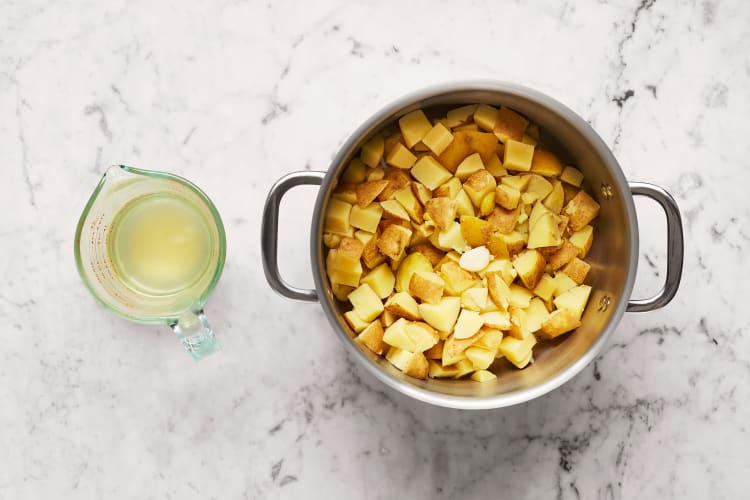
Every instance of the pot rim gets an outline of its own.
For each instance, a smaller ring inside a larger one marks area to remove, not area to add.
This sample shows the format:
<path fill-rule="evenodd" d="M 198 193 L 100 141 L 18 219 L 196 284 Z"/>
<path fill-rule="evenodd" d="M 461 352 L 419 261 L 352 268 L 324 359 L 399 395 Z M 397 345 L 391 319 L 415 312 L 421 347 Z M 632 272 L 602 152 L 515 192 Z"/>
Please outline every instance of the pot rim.
<path fill-rule="evenodd" d="M 552 97 L 530 88 L 509 82 L 486 80 L 471 80 L 443 83 L 429 86 L 407 94 L 393 101 L 372 115 L 349 136 L 339 149 L 330 164 L 315 202 L 312 221 L 310 254 L 314 280 L 320 303 L 330 324 L 351 355 L 380 381 L 397 391 L 420 401 L 443 407 L 472 410 L 492 409 L 516 405 L 542 396 L 561 386 L 575 376 L 597 356 L 617 327 L 626 308 L 634 285 L 637 268 L 639 246 L 637 216 L 627 180 L 611 150 L 591 126 L 575 112 Z M 494 396 L 461 397 L 434 392 L 396 379 L 378 366 L 357 347 L 340 325 L 337 312 L 333 308 L 325 291 L 328 287 L 320 265 L 320 256 L 322 240 L 322 211 L 329 189 L 341 165 L 360 141 L 393 117 L 424 100 L 445 94 L 469 91 L 485 91 L 517 96 L 535 101 L 562 118 L 583 135 L 609 169 L 616 182 L 615 189 L 619 190 L 629 219 L 629 262 L 621 297 L 611 315 L 607 325 L 582 355 L 559 373 L 537 385 Z"/>

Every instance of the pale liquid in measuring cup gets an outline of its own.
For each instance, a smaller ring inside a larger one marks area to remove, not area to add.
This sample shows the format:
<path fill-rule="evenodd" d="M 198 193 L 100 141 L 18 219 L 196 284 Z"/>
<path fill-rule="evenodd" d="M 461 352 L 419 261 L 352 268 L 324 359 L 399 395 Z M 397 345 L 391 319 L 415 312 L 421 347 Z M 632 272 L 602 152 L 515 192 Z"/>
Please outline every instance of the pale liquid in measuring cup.
<path fill-rule="evenodd" d="M 131 201 L 116 214 L 112 222 L 108 247 L 115 272 L 122 281 L 137 292 L 148 295 L 168 295 L 177 293 L 188 288 L 199 280 L 211 262 L 211 246 L 212 240 L 209 221 L 197 207 L 175 193 L 166 192 L 146 195 Z"/>

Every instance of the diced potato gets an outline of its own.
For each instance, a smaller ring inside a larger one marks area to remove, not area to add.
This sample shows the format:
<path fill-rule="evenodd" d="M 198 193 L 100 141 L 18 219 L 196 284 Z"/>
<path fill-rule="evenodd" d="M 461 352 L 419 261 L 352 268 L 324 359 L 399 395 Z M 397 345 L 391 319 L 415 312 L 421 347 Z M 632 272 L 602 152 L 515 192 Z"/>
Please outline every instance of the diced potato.
<path fill-rule="evenodd" d="M 582 260 L 577 257 L 575 257 L 564 266 L 563 271 L 574 281 L 579 285 L 583 283 L 591 267 L 589 264 Z"/>
<path fill-rule="evenodd" d="M 361 285 L 349 294 L 348 299 L 361 319 L 369 323 L 382 313 L 384 309 L 383 304 L 379 297 L 367 283 Z"/>
<path fill-rule="evenodd" d="M 438 304 L 442 296 L 445 285 L 444 281 L 438 274 L 431 271 L 416 271 L 411 276 L 408 292 L 425 303 Z"/>
<path fill-rule="evenodd" d="M 512 283 L 517 276 L 517 273 L 513 267 L 509 258 L 496 258 L 482 271 L 486 275 L 492 272 L 499 272 L 506 284 Z"/>
<path fill-rule="evenodd" d="M 526 190 L 526 194 L 534 194 L 537 200 L 542 200 L 552 192 L 553 188 L 552 184 L 542 176 L 535 174 L 531 174 Z"/>
<path fill-rule="evenodd" d="M 585 191 L 581 190 L 573 199 L 569 201 L 563 212 L 570 217 L 569 226 L 573 231 L 577 231 L 581 229 L 594 219 L 599 214 L 600 205 L 591 197 Z"/>
<path fill-rule="evenodd" d="M 501 182 L 502 184 L 513 188 L 520 192 L 524 192 L 526 188 L 530 179 L 529 175 L 509 175 L 502 177 Z"/>
<path fill-rule="evenodd" d="M 516 171 L 529 171 L 531 167 L 531 164 L 534 151 L 534 147 L 515 140 L 509 139 L 505 144 L 503 163 L 504 169 Z"/>
<path fill-rule="evenodd" d="M 444 365 L 454 364 L 465 358 L 465 350 L 474 344 L 483 336 L 483 332 L 479 331 L 471 337 L 463 339 L 456 339 L 454 335 L 449 335 L 445 340 L 443 351 L 443 356 L 442 361 Z"/>
<path fill-rule="evenodd" d="M 497 185 L 494 177 L 485 169 L 482 169 L 470 175 L 463 185 L 464 190 L 471 200 L 475 207 L 479 207 L 483 198 L 488 194 L 496 189 Z"/>
<path fill-rule="evenodd" d="M 463 269 L 455 262 L 449 261 L 441 265 L 440 269 L 440 273 L 445 283 L 445 292 L 450 295 L 459 296 L 476 282 L 472 274 Z"/>
<path fill-rule="evenodd" d="M 498 139 L 504 143 L 509 139 L 521 141 L 525 131 L 529 123 L 527 119 L 509 108 L 502 106 L 497 114 L 496 121 L 493 128 L 494 133 Z"/>
<path fill-rule="evenodd" d="M 429 369 L 428 373 L 430 378 L 454 378 L 459 372 L 459 368 L 455 365 L 447 365 L 443 366 L 441 362 L 430 360 L 429 363 Z"/>
<path fill-rule="evenodd" d="M 547 274 L 543 274 L 540 279 L 533 291 L 535 294 L 541 298 L 546 302 L 550 301 L 556 289 L 556 282 L 551 276 Z"/>
<path fill-rule="evenodd" d="M 548 212 L 541 215 L 535 224 L 530 218 L 531 228 L 529 234 L 527 245 L 528 249 L 534 249 L 542 247 L 556 247 L 562 243 L 562 238 L 556 217 L 552 212 Z"/>
<path fill-rule="evenodd" d="M 523 368 L 529 363 L 532 348 L 536 343 L 536 338 L 532 335 L 522 340 L 509 336 L 504 337 L 501 343 L 499 350 L 508 360 L 519 368 Z"/>
<path fill-rule="evenodd" d="M 367 328 L 370 323 L 361 318 L 356 310 L 353 309 L 344 313 L 344 318 L 349 326 L 350 326 L 355 333 L 361 332 Z"/>
<path fill-rule="evenodd" d="M 442 260 L 445 255 L 445 253 L 435 247 L 430 243 L 426 243 L 420 244 L 411 247 L 411 251 L 421 253 L 427 257 L 431 264 L 435 267 Z"/>
<path fill-rule="evenodd" d="M 512 263 L 517 272 L 519 277 L 528 289 L 534 289 L 545 270 L 546 262 L 541 253 L 533 249 L 527 249 L 516 256 Z"/>
<path fill-rule="evenodd" d="M 332 193 L 332 198 L 343 201 L 352 205 L 357 204 L 357 195 L 356 191 L 357 187 L 357 184 L 351 184 L 343 183 L 338 185 Z"/>
<path fill-rule="evenodd" d="M 327 209 L 324 224 L 324 230 L 327 232 L 342 234 L 347 234 L 351 231 L 350 220 L 350 213 L 353 205 L 331 197 Z"/>
<path fill-rule="evenodd" d="M 479 105 L 473 104 L 459 107 L 448 111 L 446 119 L 446 126 L 453 128 L 462 124 L 469 122 L 472 118 L 478 106 Z"/>
<path fill-rule="evenodd" d="M 436 330 L 425 322 L 417 321 L 413 321 L 406 324 L 406 331 L 409 336 L 414 341 L 415 347 L 415 352 L 424 352 L 436 345 L 440 341 L 439 336 Z"/>
<path fill-rule="evenodd" d="M 433 272 L 433 267 L 429 260 L 422 254 L 418 252 L 413 252 L 406 256 L 399 266 L 396 276 L 395 288 L 399 292 L 409 292 L 410 284 L 413 274 L 417 272 Z"/>
<path fill-rule="evenodd" d="M 591 291 L 591 287 L 587 285 L 578 285 L 559 295 L 554 300 L 555 306 L 559 309 L 567 309 L 574 313 L 577 319 L 580 319 L 583 313 Z"/>
<path fill-rule="evenodd" d="M 480 332 L 482 336 L 473 345 L 477 347 L 481 347 L 493 351 L 497 351 L 502 341 L 503 333 L 498 329 L 491 327 L 483 327 Z"/>
<path fill-rule="evenodd" d="M 408 334 L 406 326 L 410 323 L 402 317 L 397 319 L 389 326 L 384 331 L 383 342 L 389 345 L 406 351 L 413 352 L 417 351 L 417 342 Z"/>
<path fill-rule="evenodd" d="M 466 157 L 458 166 L 455 172 L 455 176 L 463 182 L 464 181 L 477 171 L 485 169 L 485 167 L 479 154 L 477 152 Z"/>
<path fill-rule="evenodd" d="M 496 207 L 486 219 L 493 230 L 497 230 L 504 234 L 509 234 L 514 230 L 519 214 L 519 210 L 515 209 L 509 209 L 502 207 Z"/>
<path fill-rule="evenodd" d="M 418 305 L 415 299 L 406 292 L 397 292 L 387 299 L 384 306 L 386 310 L 395 316 L 404 318 L 410 320 L 417 320 L 421 319 L 421 315 L 419 312 Z"/>
<path fill-rule="evenodd" d="M 395 199 L 385 200 L 379 203 L 383 211 L 384 217 L 394 218 L 406 221 L 410 221 L 410 216 L 404 207 Z M 405 189 L 409 189 L 407 186 Z"/>
<path fill-rule="evenodd" d="M 581 325 L 579 318 L 571 310 L 562 308 L 564 309 L 558 309 L 552 312 L 544 323 L 542 324 L 540 334 L 542 337 L 550 339 L 577 328 Z"/>
<path fill-rule="evenodd" d="M 479 208 L 479 214 L 484 217 L 490 215 L 496 207 L 495 200 L 495 191 L 491 191 L 486 194 L 480 203 Z"/>
<path fill-rule="evenodd" d="M 383 341 L 384 331 L 380 321 L 372 321 L 356 338 L 357 341 L 378 355 L 382 355 L 388 345 Z"/>
<path fill-rule="evenodd" d="M 372 233 L 376 231 L 383 214 L 383 209 L 379 203 L 371 203 L 371 204 L 363 208 L 356 206 L 351 207 L 349 211 L 348 223 L 353 227 Z"/>
<path fill-rule="evenodd" d="M 497 185 L 495 200 L 498 205 L 508 210 L 514 210 L 518 205 L 521 194 L 517 189 L 504 184 Z"/>
<path fill-rule="evenodd" d="M 503 167 L 501 162 L 497 154 L 492 154 L 490 160 L 486 163 L 485 168 L 497 179 L 508 174 L 507 170 Z"/>
<path fill-rule="evenodd" d="M 458 193 L 456 197 L 456 213 L 459 215 L 465 215 L 474 216 L 475 214 L 474 206 L 471 200 L 464 189 L 461 189 Z"/>
<path fill-rule="evenodd" d="M 544 205 L 551 211 L 556 214 L 560 214 L 564 203 L 564 191 L 562 183 L 556 180 L 552 182 L 553 186 L 552 190 L 543 201 Z"/>
<path fill-rule="evenodd" d="M 452 174 L 432 157 L 428 156 L 422 156 L 411 169 L 411 173 L 413 177 L 424 185 L 430 190 L 434 190 L 447 181 L 452 178 Z"/>
<path fill-rule="evenodd" d="M 368 268 L 373 269 L 385 261 L 386 256 L 381 253 L 377 246 L 378 236 L 374 236 L 368 240 L 363 249 L 362 260 Z"/>
<path fill-rule="evenodd" d="M 439 155 L 442 153 L 453 140 L 453 136 L 448 128 L 447 128 L 442 124 L 438 123 L 426 134 L 422 141 L 434 154 Z"/>
<path fill-rule="evenodd" d="M 488 382 L 494 380 L 498 377 L 490 371 L 486 370 L 476 370 L 471 376 L 471 380 L 478 382 Z"/>
<path fill-rule="evenodd" d="M 393 169 L 386 173 L 384 179 L 389 180 L 389 184 L 380 194 L 377 199 L 380 201 L 391 199 L 396 192 L 411 184 L 411 179 L 409 174 L 399 169 Z"/>
<path fill-rule="evenodd" d="M 555 154 L 549 151 L 537 149 L 534 152 L 530 171 L 537 174 L 549 177 L 552 177 L 560 175 L 562 171 L 562 164 Z"/>
<path fill-rule="evenodd" d="M 525 288 L 515 284 L 511 284 L 509 287 L 510 291 L 510 305 L 521 308 L 527 308 L 533 295 L 534 294 Z"/>
<path fill-rule="evenodd" d="M 359 159 L 355 157 L 349 164 L 342 174 L 341 181 L 345 183 L 358 183 L 363 182 L 366 178 L 366 165 Z"/>
<path fill-rule="evenodd" d="M 489 234 L 489 222 L 480 218 L 471 216 L 462 216 L 460 219 L 460 225 L 461 233 L 467 245 L 474 247 L 484 245 L 488 242 Z"/>
<path fill-rule="evenodd" d="M 541 328 L 543 323 L 548 319 L 550 314 L 541 298 L 535 297 L 530 300 L 530 304 L 526 311 L 526 326 L 531 333 L 536 332 Z"/>
<path fill-rule="evenodd" d="M 483 322 L 478 312 L 462 309 L 456 322 L 453 335 L 457 339 L 463 339 L 471 337 L 475 335 L 483 325 Z"/>
<path fill-rule="evenodd" d="M 462 188 L 462 183 L 457 177 L 453 177 L 439 187 L 433 192 L 433 197 L 446 197 L 451 199 L 455 199 Z"/>
<path fill-rule="evenodd" d="M 387 352 L 386 357 L 393 365 L 406 374 L 413 377 L 422 379 L 427 378 L 429 366 L 428 362 L 423 353 L 419 352 L 411 352 L 395 347 L 391 347 Z"/>
<path fill-rule="evenodd" d="M 386 163 L 396 168 L 403 169 L 409 169 L 413 166 L 417 159 L 417 158 L 409 149 L 399 142 L 398 141 L 386 156 Z"/>
<path fill-rule="evenodd" d="M 478 312 L 485 308 L 488 298 L 488 290 L 484 287 L 478 287 L 474 288 L 470 288 L 464 291 L 461 296 L 461 300 L 462 308 L 468 310 Z"/>
<path fill-rule="evenodd" d="M 418 305 L 419 311 L 424 321 L 440 332 L 451 332 L 459 314 L 461 302 L 459 297 L 450 297 L 446 296 L 441 299 L 438 304 L 423 303 Z"/>
<path fill-rule="evenodd" d="M 377 241 L 377 246 L 381 253 L 393 259 L 398 259 L 409 243 L 413 231 L 398 225 L 389 225 L 384 231 Z"/>
<path fill-rule="evenodd" d="M 337 300 L 342 301 L 346 301 L 348 296 L 355 288 L 351 286 L 343 285 L 333 282 L 331 284 L 331 289 L 333 293 Z"/>
<path fill-rule="evenodd" d="M 372 181 L 366 182 L 357 186 L 356 190 L 357 204 L 360 208 L 364 208 L 371 204 L 377 197 L 388 185 L 390 181 L 382 179 L 383 180 Z"/>
<path fill-rule="evenodd" d="M 526 238 L 524 235 L 517 231 L 513 231 L 508 234 L 500 234 L 498 238 L 502 239 L 506 246 L 508 254 L 508 257 L 512 257 L 521 251 L 527 243 Z"/>
<path fill-rule="evenodd" d="M 528 215 L 530 227 L 534 227 L 542 215 L 549 214 L 553 213 L 542 203 L 534 203 L 529 216 Z"/>
<path fill-rule="evenodd" d="M 474 121 L 482 130 L 493 131 L 496 122 L 498 117 L 498 109 L 488 105 L 480 104 L 474 112 Z"/>
<path fill-rule="evenodd" d="M 587 225 L 582 228 L 571 235 L 569 241 L 579 249 L 578 257 L 582 259 L 585 258 L 593 243 L 593 226 Z"/>
<path fill-rule="evenodd" d="M 392 271 L 388 265 L 384 263 L 375 268 L 366 275 L 361 278 L 361 283 L 369 285 L 380 299 L 386 299 L 393 292 L 395 281 L 395 277 Z"/>
<path fill-rule="evenodd" d="M 437 343 L 423 353 L 428 360 L 441 360 L 443 356 L 444 340 L 440 339 Z"/>
<path fill-rule="evenodd" d="M 469 360 L 465 358 L 455 363 L 455 365 L 457 372 L 454 378 L 460 378 L 470 373 L 474 372 L 473 363 Z"/>
<path fill-rule="evenodd" d="M 579 187 L 581 186 L 584 177 L 581 171 L 571 166 L 566 166 L 563 170 L 559 177 L 560 180 L 574 186 Z"/>
<path fill-rule="evenodd" d="M 348 258 L 339 254 L 338 249 L 330 249 L 327 255 L 326 262 L 326 269 L 331 282 L 354 287 L 357 287 L 363 271 L 360 261 L 353 262 Z"/>
<path fill-rule="evenodd" d="M 502 311 L 506 311 L 510 303 L 511 297 L 511 290 L 500 272 L 486 273 L 488 291 L 490 298 L 497 306 Z"/>
<path fill-rule="evenodd" d="M 579 254 L 579 248 L 566 239 L 560 248 L 550 256 L 549 263 L 552 269 L 556 271 L 564 266 Z"/>
<path fill-rule="evenodd" d="M 432 126 L 422 110 L 415 110 L 400 118 L 398 121 L 402 136 L 407 147 L 412 148 L 414 145 L 423 140 L 425 136 L 432 128 Z"/>
<path fill-rule="evenodd" d="M 447 229 L 439 232 L 438 235 L 438 247 L 445 249 L 451 249 L 459 251 L 463 251 L 467 249 L 468 245 L 464 239 L 461 232 L 461 225 L 457 222 L 454 221 Z"/>
<path fill-rule="evenodd" d="M 395 199 L 405 210 L 411 219 L 418 224 L 423 223 L 423 217 L 424 209 L 414 194 L 411 188 L 408 186 L 394 194 Z"/>
<path fill-rule="evenodd" d="M 398 318 L 385 309 L 380 318 L 381 323 L 384 328 L 385 328 L 389 326 L 395 322 Z"/>
<path fill-rule="evenodd" d="M 556 297 L 566 292 L 576 286 L 578 284 L 574 281 L 562 271 L 558 271 L 554 277 L 555 286 L 555 290 L 553 294 L 555 298 Z"/>
<path fill-rule="evenodd" d="M 419 202 L 424 206 L 432 197 L 432 192 L 420 183 L 415 182 L 410 184 L 413 192 L 413 193 Z"/>
<path fill-rule="evenodd" d="M 459 266 L 469 272 L 477 272 L 481 271 L 489 264 L 491 257 L 489 250 L 483 245 L 474 248 L 462 254 L 459 260 Z"/>
<path fill-rule="evenodd" d="M 440 230 L 446 229 L 454 223 L 456 215 L 456 201 L 450 198 L 441 196 L 430 199 L 425 205 L 425 209 Z"/>
<path fill-rule="evenodd" d="M 474 370 L 487 370 L 494 361 L 496 353 L 496 350 L 489 350 L 475 345 L 466 349 L 465 352 L 466 356 L 472 363 Z"/>
<path fill-rule="evenodd" d="M 475 123 L 469 123 L 471 124 L 460 125 L 456 127 L 453 128 L 454 132 L 467 131 L 478 131 L 480 130 L 477 124 Z"/>
<path fill-rule="evenodd" d="M 498 141 L 494 134 L 469 130 L 453 131 L 454 140 L 438 158 L 441 164 L 451 172 L 455 172 L 459 164 L 469 155 L 473 153 L 479 153 L 482 160 L 486 165 L 490 160 L 492 155 L 496 154 Z"/>
<path fill-rule="evenodd" d="M 383 180 L 385 176 L 385 170 L 379 166 L 368 170 L 366 175 L 366 179 L 368 182 L 371 181 Z"/>
<path fill-rule="evenodd" d="M 372 168 L 376 167 L 380 162 L 383 156 L 384 150 L 384 138 L 380 135 L 376 135 L 362 146 L 360 157 L 363 163 Z"/>

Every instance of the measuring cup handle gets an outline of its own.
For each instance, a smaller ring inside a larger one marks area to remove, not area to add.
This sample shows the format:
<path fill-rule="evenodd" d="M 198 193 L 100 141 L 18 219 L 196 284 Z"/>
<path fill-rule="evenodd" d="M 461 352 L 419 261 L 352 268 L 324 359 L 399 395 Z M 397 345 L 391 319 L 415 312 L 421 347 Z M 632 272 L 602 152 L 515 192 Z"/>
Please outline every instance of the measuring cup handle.
<path fill-rule="evenodd" d="M 325 177 L 325 172 L 295 172 L 283 177 L 276 182 L 271 189 L 265 204 L 262 221 L 262 232 L 261 236 L 262 258 L 265 276 L 269 284 L 275 291 L 284 296 L 291 299 L 314 302 L 318 300 L 317 293 L 315 289 L 302 289 L 291 286 L 284 281 L 280 274 L 278 266 L 278 226 L 279 206 L 282 198 L 289 189 L 301 185 L 320 185 Z"/>
<path fill-rule="evenodd" d="M 176 335 L 185 349 L 191 356 L 195 360 L 199 360 L 221 349 L 219 342 L 215 337 L 212 329 L 202 309 L 195 311 L 189 310 L 183 313 L 177 321 L 170 325 Z"/>

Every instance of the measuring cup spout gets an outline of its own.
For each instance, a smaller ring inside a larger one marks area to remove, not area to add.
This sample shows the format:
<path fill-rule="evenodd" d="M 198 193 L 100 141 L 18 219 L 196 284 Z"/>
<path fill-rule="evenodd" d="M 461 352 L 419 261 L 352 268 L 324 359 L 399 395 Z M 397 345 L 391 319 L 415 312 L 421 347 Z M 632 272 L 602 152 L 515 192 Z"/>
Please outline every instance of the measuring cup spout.
<path fill-rule="evenodd" d="M 203 311 L 186 310 L 177 321 L 170 325 L 185 349 L 195 360 L 199 360 L 221 349 L 219 342 L 215 337 L 212 329 Z"/>

